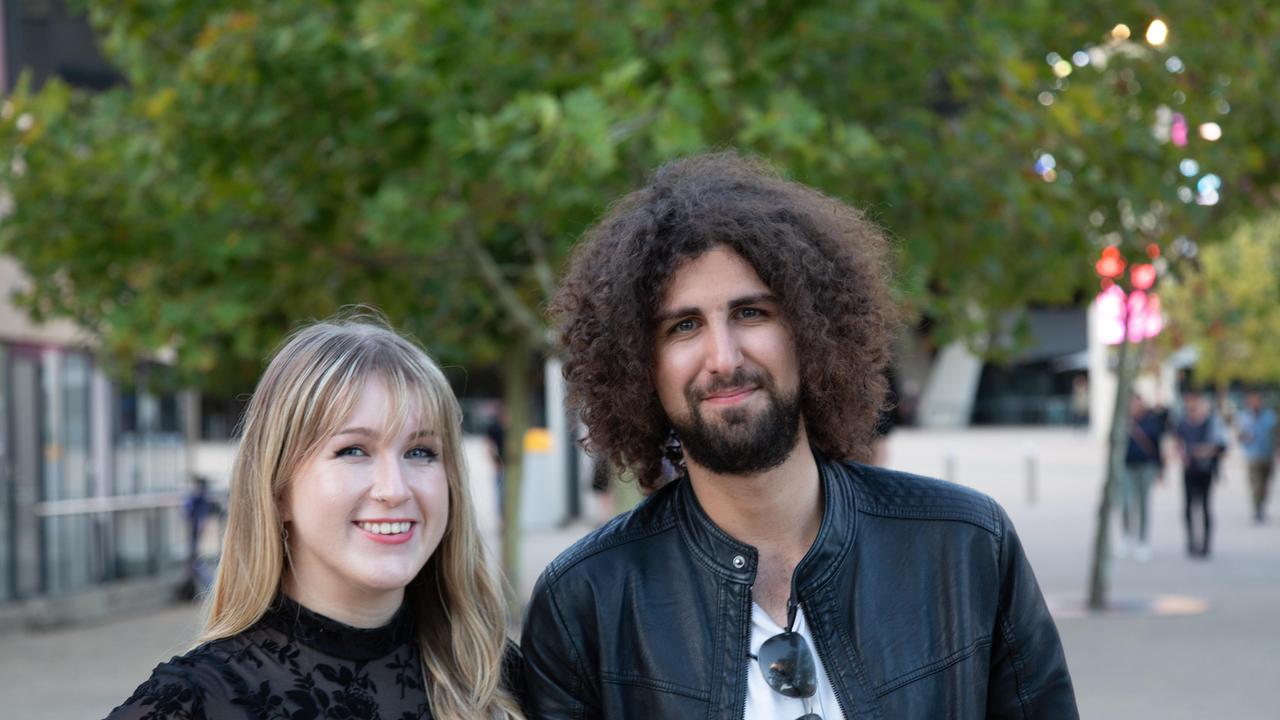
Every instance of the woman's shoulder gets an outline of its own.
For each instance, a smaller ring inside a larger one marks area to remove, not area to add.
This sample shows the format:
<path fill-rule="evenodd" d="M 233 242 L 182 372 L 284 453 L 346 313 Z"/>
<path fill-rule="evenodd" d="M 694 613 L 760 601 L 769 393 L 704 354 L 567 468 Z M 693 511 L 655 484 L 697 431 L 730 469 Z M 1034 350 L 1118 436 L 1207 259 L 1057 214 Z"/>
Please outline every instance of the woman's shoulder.
<path fill-rule="evenodd" d="M 239 674 L 238 667 L 244 661 L 246 644 L 240 636 L 203 643 L 184 655 L 174 657 L 157 665 L 146 680 L 138 686 L 130 697 L 107 716 L 107 720 L 141 720 L 153 718 L 188 718 L 192 719 L 226 717 L 226 709 L 236 693 L 232 686 Z"/>

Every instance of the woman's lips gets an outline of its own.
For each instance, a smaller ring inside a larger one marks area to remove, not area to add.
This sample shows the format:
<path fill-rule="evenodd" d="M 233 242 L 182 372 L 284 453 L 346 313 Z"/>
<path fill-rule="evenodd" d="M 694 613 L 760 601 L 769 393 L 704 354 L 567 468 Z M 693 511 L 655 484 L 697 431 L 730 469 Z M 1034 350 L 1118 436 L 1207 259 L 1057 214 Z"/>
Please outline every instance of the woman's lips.
<path fill-rule="evenodd" d="M 369 539 L 382 544 L 400 544 L 408 541 L 412 538 L 418 523 L 413 521 L 395 520 L 393 521 L 358 521 L 352 522 L 362 534 Z"/>

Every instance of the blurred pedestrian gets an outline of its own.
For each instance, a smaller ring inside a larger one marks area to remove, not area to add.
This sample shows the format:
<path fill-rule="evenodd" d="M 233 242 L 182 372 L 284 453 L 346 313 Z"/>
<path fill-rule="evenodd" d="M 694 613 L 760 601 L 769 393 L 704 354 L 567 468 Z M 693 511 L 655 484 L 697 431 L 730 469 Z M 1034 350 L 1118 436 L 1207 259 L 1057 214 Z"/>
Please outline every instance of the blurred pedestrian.
<path fill-rule="evenodd" d="M 1077 374 L 1072 379 L 1072 385 L 1070 399 L 1070 406 L 1072 417 L 1072 424 L 1077 428 L 1086 428 L 1089 423 L 1090 399 L 1088 375 L 1084 374 Z"/>
<path fill-rule="evenodd" d="M 506 432 L 508 421 L 505 403 L 499 402 L 496 411 L 485 429 L 485 436 L 490 458 L 494 469 L 494 479 L 498 501 L 498 507 L 499 517 L 505 518 L 504 511 L 505 505 L 504 490 L 505 480 Z"/>
<path fill-rule="evenodd" d="M 1142 397 L 1135 393 L 1130 402 L 1129 430 L 1124 469 L 1121 476 L 1122 524 L 1122 537 L 1117 549 L 1119 555 L 1126 556 L 1131 548 L 1136 561 L 1145 562 L 1152 556 L 1149 541 L 1149 494 L 1152 485 L 1161 480 L 1163 468 L 1161 442 L 1165 428 L 1165 417 L 1148 407 Z"/>
<path fill-rule="evenodd" d="M 611 490 L 612 482 L 610 465 L 608 459 L 602 456 L 592 457 L 593 463 L 591 485 L 592 494 L 595 502 L 593 512 L 596 525 L 602 525 L 614 516 L 615 512 Z"/>
<path fill-rule="evenodd" d="M 1217 475 L 1220 459 L 1226 448 L 1226 439 L 1221 422 L 1211 408 L 1209 400 L 1201 394 L 1188 394 L 1184 402 L 1184 415 L 1178 423 L 1176 433 L 1183 466 L 1184 492 L 1184 519 L 1187 541 L 1187 551 L 1190 556 L 1203 558 L 1209 555 L 1212 524 L 1211 513 L 1211 489 Z M 1201 520 L 1201 530 L 1197 539 L 1193 519 L 1198 510 Z"/>
<path fill-rule="evenodd" d="M 1265 507 L 1274 466 L 1275 444 L 1275 435 L 1277 428 L 1277 417 L 1273 410 L 1264 406 L 1262 395 L 1257 390 L 1246 395 L 1246 409 L 1239 414 L 1238 425 L 1240 441 L 1246 458 L 1255 522 L 1262 524 L 1265 520 Z"/>
<path fill-rule="evenodd" d="M 522 718 L 516 697 L 519 654 L 506 637 L 506 609 L 497 579 L 486 561 L 464 472 L 460 409 L 444 375 L 424 351 L 374 318 L 360 316 L 312 325 L 295 333 L 269 364 L 249 404 L 233 471 L 225 545 L 200 646 L 161 665 L 108 720 L 155 718 L 432 718 L 453 720 Z"/>
<path fill-rule="evenodd" d="M 187 522 L 189 533 L 188 564 L 188 577 L 179 594 L 185 599 L 193 599 L 206 591 L 211 583 L 209 575 L 200 560 L 199 553 L 200 540 L 205 526 L 206 519 L 216 511 L 217 505 L 209 495 L 207 478 L 197 475 L 193 480 L 192 488 L 183 502 L 183 514 Z"/>

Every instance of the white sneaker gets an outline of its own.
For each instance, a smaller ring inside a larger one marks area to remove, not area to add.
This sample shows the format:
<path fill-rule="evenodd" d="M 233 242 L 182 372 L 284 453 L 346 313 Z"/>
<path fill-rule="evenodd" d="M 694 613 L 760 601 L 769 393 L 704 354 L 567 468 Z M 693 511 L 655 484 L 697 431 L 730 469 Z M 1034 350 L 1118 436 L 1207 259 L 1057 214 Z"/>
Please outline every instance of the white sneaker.
<path fill-rule="evenodd" d="M 1116 558 L 1123 559 L 1128 557 L 1130 553 L 1130 548 L 1129 539 L 1122 537 L 1117 540 L 1113 553 Z"/>
<path fill-rule="evenodd" d="M 1134 551 L 1134 557 L 1137 562 L 1141 563 L 1145 563 L 1151 560 L 1152 552 L 1149 544 L 1144 542 L 1137 545 Z"/>

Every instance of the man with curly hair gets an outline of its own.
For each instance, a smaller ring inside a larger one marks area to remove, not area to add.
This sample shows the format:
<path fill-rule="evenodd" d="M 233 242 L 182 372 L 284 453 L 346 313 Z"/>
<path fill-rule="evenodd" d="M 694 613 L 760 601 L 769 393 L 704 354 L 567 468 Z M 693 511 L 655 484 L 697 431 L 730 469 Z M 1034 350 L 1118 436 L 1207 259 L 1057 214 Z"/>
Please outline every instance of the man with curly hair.
<path fill-rule="evenodd" d="M 1008 517 L 994 501 L 970 489 L 866 465 L 886 386 L 884 373 L 894 312 L 888 292 L 888 248 L 883 233 L 857 211 L 810 188 L 783 180 L 758 162 L 723 152 L 676 161 L 656 171 L 645 187 L 624 197 L 582 240 L 551 308 L 565 351 L 569 400 L 589 430 L 589 451 L 632 473 L 650 495 L 641 505 L 587 536 L 554 561 L 537 582 L 524 627 L 523 645 L 530 712 L 534 718 L 1078 718 L 1059 636 Z M 684 463 L 680 478 L 661 484 L 663 452 L 677 443 Z"/>

